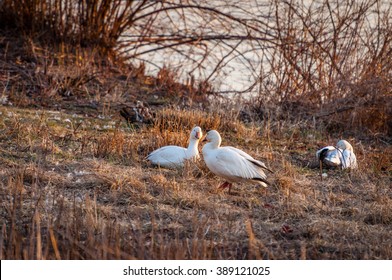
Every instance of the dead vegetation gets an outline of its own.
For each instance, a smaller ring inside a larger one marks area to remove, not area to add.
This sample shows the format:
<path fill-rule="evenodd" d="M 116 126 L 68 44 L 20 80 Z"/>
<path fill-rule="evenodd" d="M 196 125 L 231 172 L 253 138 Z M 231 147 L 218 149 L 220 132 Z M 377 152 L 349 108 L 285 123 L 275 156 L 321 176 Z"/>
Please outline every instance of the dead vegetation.
<path fill-rule="evenodd" d="M 0 194 L 1 208 L 0 259 L 392 259 L 392 198 L 391 98 L 390 27 L 389 9 L 385 11 L 374 1 L 364 1 L 360 6 L 353 1 L 345 5 L 325 0 L 313 14 L 311 8 L 302 11 L 290 1 L 273 1 L 268 19 L 279 23 L 279 28 L 239 18 L 234 27 L 220 30 L 247 30 L 247 38 L 231 34 L 189 38 L 184 29 L 166 38 L 159 38 L 152 33 L 155 20 L 135 38 L 127 38 L 134 48 L 133 59 L 150 42 L 150 52 L 165 46 L 180 51 L 176 47 L 186 43 L 193 50 L 203 45 L 205 59 L 210 52 L 209 43 L 239 40 L 235 46 L 227 45 L 212 74 L 204 81 L 196 81 L 192 75 L 185 85 L 177 81 L 181 71 L 163 67 L 155 78 L 145 75 L 145 64 L 131 65 L 115 60 L 121 53 L 113 42 L 121 33 L 121 22 L 112 25 L 97 42 L 95 30 L 68 29 L 55 35 L 56 24 L 65 19 L 58 13 L 50 23 L 46 17 L 54 6 L 38 5 L 52 1 L 4 1 L 7 5 L 0 7 L 0 22 L 9 24 L 0 33 Z M 219 130 L 223 137 L 223 144 L 239 147 L 265 162 L 275 173 L 268 178 L 273 184 L 266 190 L 247 184 L 235 185 L 232 196 L 217 189 L 220 180 L 210 173 L 202 161 L 188 165 L 182 170 L 155 169 L 144 159 L 153 149 L 169 144 L 185 146 L 193 125 Z M 257 99 L 244 103 L 224 103 L 213 95 L 212 77 L 232 58 L 231 53 L 243 58 L 239 43 L 251 40 L 262 57 L 270 57 L 270 68 L 255 75 L 259 85 Z M 344 137 L 352 143 L 359 162 L 359 169 L 351 173 L 339 170 L 325 170 L 328 176 L 321 182 L 315 158 L 315 150 Z M 151 108 L 153 117 L 150 123 L 127 124 L 119 115 L 121 108 L 134 106 L 139 100 Z M 215 17 L 188 1 L 185 8 L 227 24 L 228 13 Z M 364 33 L 355 31 L 367 21 L 370 10 L 377 14 L 378 24 Z M 91 15 L 90 23 L 117 6 L 108 5 L 82 15 Z M 17 9 L 19 2 L 35 4 L 37 9 Z M 323 10 L 330 12 L 321 25 L 318 20 Z M 150 1 L 128 1 L 131 5 L 146 4 Z M 332 4 L 346 12 L 334 14 Z M 31 11 L 39 13 L 44 9 L 42 17 L 32 17 Z M 268 33 L 276 37 L 258 40 Z M 8 5 L 11 16 L 3 17 Z M 181 6 L 173 6 L 173 11 L 182 11 Z M 72 26 L 63 21 L 62 29 Z M 361 49 L 372 55 L 360 55 Z M 154 5 L 168 4 L 158 0 Z M 332 21 L 335 29 L 327 29 Z M 347 47 L 356 41 L 356 48 Z M 70 1 L 53 1 L 58 4 Z"/>
<path fill-rule="evenodd" d="M 392 196 L 390 187 L 392 147 L 382 143 L 354 142 L 361 170 L 350 173 L 337 170 L 328 170 L 328 177 L 320 182 L 317 168 L 299 165 L 298 162 L 313 162 L 315 149 L 325 143 L 322 137 L 302 135 L 288 137 L 280 133 L 262 132 L 255 127 L 238 123 L 235 127 L 223 114 L 207 117 L 203 111 L 158 110 L 156 124 L 135 130 L 130 128 L 120 119 L 100 119 L 64 113 L 2 107 L 0 111 L 1 147 L 1 201 L 2 231 L 0 237 L 1 259 L 252 259 L 256 258 L 285 259 L 387 259 L 391 257 Z M 272 186 L 266 189 L 246 184 L 236 185 L 232 196 L 218 190 L 219 179 L 209 173 L 203 162 L 191 164 L 182 170 L 153 169 L 144 159 L 148 152 L 166 143 L 186 145 L 188 131 L 196 120 L 200 120 L 203 128 L 210 126 L 222 131 L 225 145 L 240 146 L 267 163 L 276 172 L 271 176 Z M 75 134 L 71 124 L 82 121 Z M 263 135 L 270 135 L 271 146 Z M 161 119 L 171 120 L 163 123 Z"/>

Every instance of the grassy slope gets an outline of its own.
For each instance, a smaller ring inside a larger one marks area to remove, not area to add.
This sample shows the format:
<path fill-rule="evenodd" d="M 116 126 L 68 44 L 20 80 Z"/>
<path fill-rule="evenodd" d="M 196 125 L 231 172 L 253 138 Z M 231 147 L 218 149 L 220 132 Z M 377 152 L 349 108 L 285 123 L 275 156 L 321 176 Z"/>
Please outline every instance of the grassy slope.
<path fill-rule="evenodd" d="M 224 113 L 162 109 L 158 111 L 155 125 L 138 129 L 130 128 L 112 112 L 101 118 L 63 111 L 34 110 L 0 106 L 0 186 L 2 231 L 0 237 L 0 254 L 2 259 L 16 258 L 41 259 L 63 258 L 89 259 L 128 258 L 155 259 L 177 258 L 182 259 L 247 259 L 259 258 L 282 259 L 392 259 L 392 230 L 391 147 L 381 142 L 351 139 L 360 164 L 359 171 L 351 173 L 328 169 L 328 177 L 321 182 L 314 159 L 315 149 L 338 140 L 309 125 L 265 122 L 254 125 L 246 125 L 238 121 L 229 121 L 236 116 Z M 216 189 L 221 180 L 209 172 L 202 161 L 188 166 L 183 170 L 164 170 L 151 167 L 143 158 L 152 150 L 166 144 L 186 145 L 189 131 L 195 123 L 204 129 L 217 128 L 223 136 L 223 145 L 233 145 L 264 161 L 275 173 L 268 176 L 273 185 L 265 190 L 251 184 L 236 185 L 231 194 Z"/>
<path fill-rule="evenodd" d="M 0 53 L 1 104 L 8 98 L 15 106 L 0 106 L 0 259 L 112 259 L 125 258 L 158 259 L 172 258 L 187 259 L 246 259 L 250 258 L 293 259 L 306 258 L 313 259 L 392 258 L 391 242 L 392 212 L 391 165 L 392 147 L 375 138 L 363 138 L 350 130 L 349 134 L 361 167 L 351 174 L 337 170 L 329 170 L 327 178 L 321 182 L 314 158 L 316 148 L 336 142 L 340 135 L 333 135 L 305 121 L 265 121 L 253 124 L 245 124 L 238 120 L 238 109 L 221 109 L 205 107 L 205 111 L 175 109 L 183 103 L 203 102 L 203 95 L 186 87 L 175 82 L 167 70 L 156 80 L 145 77 L 143 69 L 123 69 L 105 61 L 99 66 L 95 54 L 84 53 L 83 57 L 53 53 L 20 36 L 15 38 L 2 34 L 0 44 L 6 51 Z M 202 161 L 180 170 L 162 170 L 151 167 L 143 158 L 150 152 L 163 145 L 186 145 L 190 129 L 196 123 L 204 129 L 218 129 L 223 137 L 223 145 L 233 145 L 264 161 L 275 173 L 269 176 L 272 186 L 264 190 L 250 184 L 235 185 L 232 196 L 216 189 L 221 180 L 209 172 Z M 129 128 L 118 115 L 119 105 L 129 104 L 141 99 L 156 104 L 169 104 L 170 109 L 159 108 L 154 125 L 139 128 Z M 53 109 L 33 109 L 43 105 Z"/>

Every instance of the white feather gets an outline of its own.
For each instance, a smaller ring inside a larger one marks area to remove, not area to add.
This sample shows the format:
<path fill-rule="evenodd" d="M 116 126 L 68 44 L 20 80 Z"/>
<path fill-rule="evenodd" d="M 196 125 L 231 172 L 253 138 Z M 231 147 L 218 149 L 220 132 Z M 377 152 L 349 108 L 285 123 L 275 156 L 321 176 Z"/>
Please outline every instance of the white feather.
<path fill-rule="evenodd" d="M 332 146 L 327 146 L 321 149 L 316 152 L 316 156 L 319 161 L 321 152 L 326 149 L 328 150 L 324 159 L 323 158 L 323 163 L 329 166 L 335 167 L 336 166 L 340 166 L 344 169 L 349 168 L 357 168 L 357 162 L 356 157 L 354 153 L 353 148 L 346 140 L 341 140 L 337 142 L 336 148 Z"/>
<path fill-rule="evenodd" d="M 189 143 L 187 148 L 176 146 L 165 146 L 158 149 L 150 153 L 146 158 L 150 161 L 155 165 L 162 167 L 169 168 L 176 168 L 183 167 L 186 160 L 194 160 L 199 158 L 198 143 L 202 136 L 202 131 L 200 127 L 196 126 L 192 130 L 190 134 Z"/>
<path fill-rule="evenodd" d="M 251 181 L 256 182 L 263 186 L 267 187 L 266 175 L 263 170 L 269 170 L 264 163 L 255 159 L 243 151 L 233 147 L 228 146 L 224 147 L 220 147 L 221 141 L 221 136 L 217 131 L 212 130 L 207 133 L 206 139 L 210 143 L 205 144 L 202 150 L 204 160 L 208 168 L 215 174 L 223 178 L 230 183 L 246 181 Z"/>

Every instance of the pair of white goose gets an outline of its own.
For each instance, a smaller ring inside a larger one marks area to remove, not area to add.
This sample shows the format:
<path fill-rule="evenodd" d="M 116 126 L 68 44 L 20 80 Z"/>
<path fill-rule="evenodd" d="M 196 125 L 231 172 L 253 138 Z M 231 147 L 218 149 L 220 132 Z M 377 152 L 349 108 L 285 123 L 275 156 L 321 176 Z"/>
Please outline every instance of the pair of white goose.
<path fill-rule="evenodd" d="M 204 145 L 202 151 L 204 160 L 210 171 L 226 180 L 219 188 L 224 188 L 228 187 L 230 192 L 233 183 L 237 182 L 250 181 L 256 182 L 265 187 L 269 184 L 266 178 L 265 170 L 272 171 L 266 167 L 264 163 L 255 159 L 243 151 L 230 146 L 220 147 L 222 140 L 220 134 L 215 130 L 211 130 L 207 132 L 205 139 L 208 143 Z M 198 143 L 202 137 L 202 129 L 197 126 L 191 130 L 188 148 L 176 146 L 167 146 L 157 149 L 146 157 L 154 164 L 162 167 L 171 168 L 179 167 L 183 166 L 185 161 L 199 158 Z"/>

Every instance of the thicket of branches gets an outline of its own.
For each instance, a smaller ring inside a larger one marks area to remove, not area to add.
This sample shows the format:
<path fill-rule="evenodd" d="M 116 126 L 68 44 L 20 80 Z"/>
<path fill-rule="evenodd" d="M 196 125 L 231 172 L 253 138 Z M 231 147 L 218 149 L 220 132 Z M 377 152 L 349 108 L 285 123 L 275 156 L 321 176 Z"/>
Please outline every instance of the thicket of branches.
<path fill-rule="evenodd" d="M 305 1 L 271 1 L 253 0 L 237 2 L 228 0 L 214 1 L 180 0 L 154 1 L 141 0 L 133 1 L 109 0 L 2 0 L 0 6 L 0 26 L 12 27 L 24 34 L 42 38 L 51 38 L 54 42 L 58 42 L 99 49 L 101 53 L 128 60 L 132 63 L 140 63 L 161 68 L 165 65 L 178 72 L 178 76 L 191 81 L 196 78 L 216 84 L 234 76 L 242 78 L 243 86 L 235 88 L 234 92 L 257 92 L 260 107 L 269 102 L 275 104 L 301 100 L 316 105 L 340 102 L 344 98 L 343 111 L 350 110 L 373 101 L 372 105 L 386 104 L 385 98 L 390 101 L 392 78 L 392 2 L 380 0 L 345 1 L 333 0 Z M 383 114 L 381 125 L 385 131 L 389 112 L 385 105 L 381 113 L 378 109 L 376 114 Z M 382 97 L 382 101 L 373 102 Z"/>

